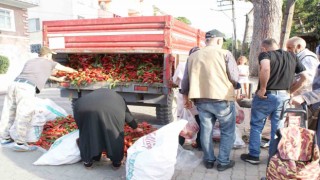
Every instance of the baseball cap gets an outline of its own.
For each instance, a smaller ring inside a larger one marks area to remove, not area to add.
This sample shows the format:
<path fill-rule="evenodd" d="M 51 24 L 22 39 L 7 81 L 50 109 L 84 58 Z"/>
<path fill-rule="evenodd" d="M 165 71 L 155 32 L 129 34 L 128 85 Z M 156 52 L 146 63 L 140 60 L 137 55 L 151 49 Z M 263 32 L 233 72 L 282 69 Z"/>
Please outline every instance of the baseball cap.
<path fill-rule="evenodd" d="M 207 32 L 206 31 L 205 37 L 206 39 L 209 38 L 222 37 L 224 41 L 226 41 L 225 36 L 225 35 L 217 30 L 212 30 Z"/>
<path fill-rule="evenodd" d="M 51 54 L 58 54 L 47 47 L 45 46 L 43 46 L 40 50 L 40 51 L 39 55 L 42 56 L 43 56 L 50 53 Z"/>

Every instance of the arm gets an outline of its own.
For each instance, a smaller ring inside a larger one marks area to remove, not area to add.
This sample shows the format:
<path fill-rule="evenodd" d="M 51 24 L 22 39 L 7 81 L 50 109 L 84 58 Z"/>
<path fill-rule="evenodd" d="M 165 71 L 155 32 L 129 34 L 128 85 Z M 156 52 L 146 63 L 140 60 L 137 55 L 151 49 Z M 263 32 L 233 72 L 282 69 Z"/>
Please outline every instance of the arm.
<path fill-rule="evenodd" d="M 57 78 L 58 77 L 50 76 L 49 79 L 55 81 L 60 82 L 64 82 L 66 77 L 65 76 Z"/>
<path fill-rule="evenodd" d="M 259 76 L 260 88 L 257 93 L 257 94 L 259 97 L 264 99 L 268 97 L 265 96 L 268 80 L 269 82 L 270 74 L 270 60 L 268 59 L 262 59 L 260 62 L 260 72 Z"/>
<path fill-rule="evenodd" d="M 189 91 L 189 82 L 188 67 L 188 59 L 185 66 L 184 74 L 183 77 L 181 81 L 181 88 L 179 92 L 182 94 L 187 95 L 188 95 Z"/>
<path fill-rule="evenodd" d="M 183 78 L 181 84 L 181 86 L 180 93 L 183 94 L 183 101 L 184 107 L 189 109 L 190 108 L 192 107 L 192 104 L 188 96 L 189 90 L 189 83 L 188 66 L 188 60 L 187 60 L 184 73 Z"/>
<path fill-rule="evenodd" d="M 290 102 L 293 104 L 301 104 L 305 102 L 309 105 L 312 104 L 314 104 L 320 102 L 320 89 L 318 89 L 316 90 L 304 93 L 301 95 L 296 96 L 292 97 Z"/>
<path fill-rule="evenodd" d="M 292 94 L 294 93 L 303 87 L 306 81 L 308 76 L 307 71 L 304 71 L 300 73 L 299 76 L 298 81 L 297 81 L 293 84 L 292 85 L 290 88 L 290 93 Z"/>
<path fill-rule="evenodd" d="M 71 73 L 78 72 L 72 68 L 64 66 L 58 63 L 57 64 L 55 67 L 55 69 L 69 73 Z"/>
<path fill-rule="evenodd" d="M 239 72 L 237 64 L 232 54 L 230 53 L 232 52 L 228 52 L 226 55 L 225 59 L 226 61 L 226 69 L 229 80 L 233 85 L 234 88 L 237 88 L 237 85 L 239 77 Z"/>
<path fill-rule="evenodd" d="M 136 121 L 133 117 L 130 111 L 127 106 L 128 105 L 126 105 L 125 118 L 125 122 L 133 129 L 134 129 L 135 132 L 142 132 L 142 129 L 138 127 L 138 125 Z M 124 103 L 126 104 L 126 102 Z"/>

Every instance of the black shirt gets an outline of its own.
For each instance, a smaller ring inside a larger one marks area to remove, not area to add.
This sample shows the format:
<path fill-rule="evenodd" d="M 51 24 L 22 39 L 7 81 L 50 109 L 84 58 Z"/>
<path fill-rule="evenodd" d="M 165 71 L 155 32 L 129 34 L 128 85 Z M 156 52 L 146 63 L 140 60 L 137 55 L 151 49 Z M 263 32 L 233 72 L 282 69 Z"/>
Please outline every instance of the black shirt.
<path fill-rule="evenodd" d="M 270 76 L 269 80 L 267 84 L 267 90 L 289 90 L 294 80 L 295 73 L 296 74 L 298 74 L 307 69 L 303 66 L 295 54 L 280 49 L 273 51 L 263 52 L 259 54 L 259 65 L 261 60 L 265 59 L 269 59 L 270 61 Z M 259 90 L 260 88 L 260 83 L 259 81 L 258 88 Z"/>

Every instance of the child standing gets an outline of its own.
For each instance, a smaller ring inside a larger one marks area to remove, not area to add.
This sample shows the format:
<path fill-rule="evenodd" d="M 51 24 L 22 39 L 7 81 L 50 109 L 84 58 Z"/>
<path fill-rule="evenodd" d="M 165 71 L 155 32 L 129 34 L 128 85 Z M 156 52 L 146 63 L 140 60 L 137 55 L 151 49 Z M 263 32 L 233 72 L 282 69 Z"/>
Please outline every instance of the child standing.
<path fill-rule="evenodd" d="M 245 94 L 245 97 L 249 97 L 249 90 L 248 92 L 249 84 L 249 66 L 247 65 L 248 59 L 244 56 L 240 56 L 237 60 L 238 67 L 239 73 L 239 81 L 238 81 L 241 85 L 241 89 L 237 90 L 237 98 L 240 98 L 240 92 L 242 89 L 242 94 Z"/>

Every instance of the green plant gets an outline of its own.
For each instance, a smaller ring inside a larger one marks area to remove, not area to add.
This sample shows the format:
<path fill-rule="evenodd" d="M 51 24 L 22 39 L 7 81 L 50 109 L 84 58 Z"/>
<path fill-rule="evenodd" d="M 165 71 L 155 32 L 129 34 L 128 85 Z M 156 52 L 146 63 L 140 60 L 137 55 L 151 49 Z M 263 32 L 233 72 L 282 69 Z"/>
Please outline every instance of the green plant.
<path fill-rule="evenodd" d="M 0 74 L 5 74 L 7 72 L 9 67 L 9 63 L 10 63 L 8 58 L 5 56 L 0 55 Z"/>

